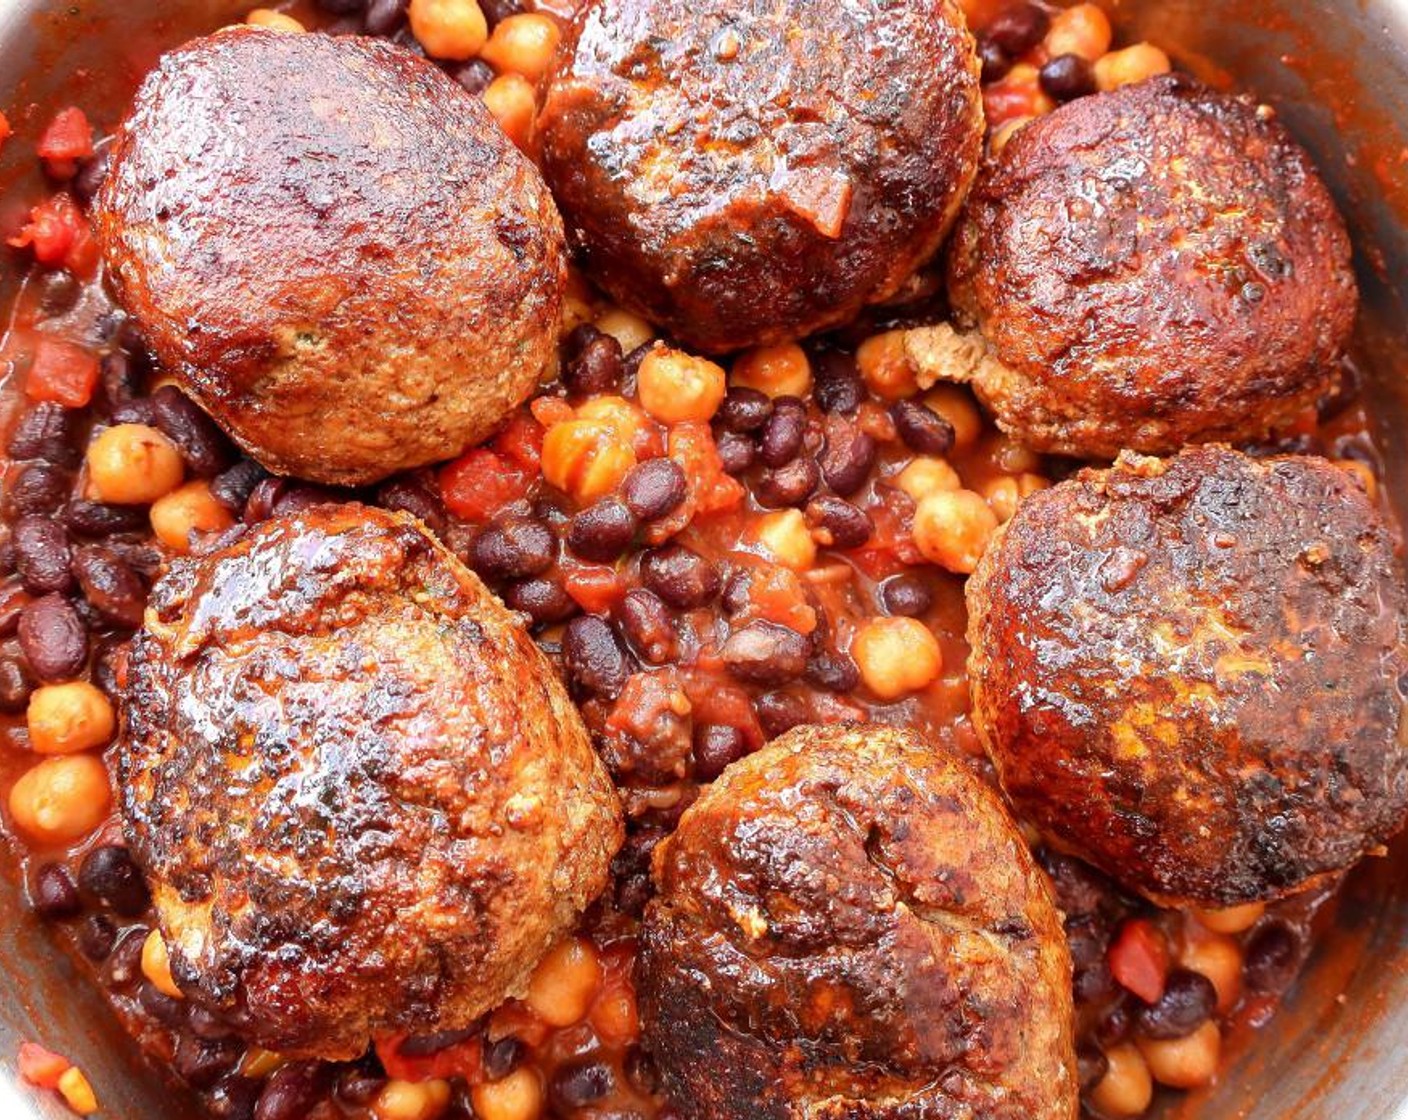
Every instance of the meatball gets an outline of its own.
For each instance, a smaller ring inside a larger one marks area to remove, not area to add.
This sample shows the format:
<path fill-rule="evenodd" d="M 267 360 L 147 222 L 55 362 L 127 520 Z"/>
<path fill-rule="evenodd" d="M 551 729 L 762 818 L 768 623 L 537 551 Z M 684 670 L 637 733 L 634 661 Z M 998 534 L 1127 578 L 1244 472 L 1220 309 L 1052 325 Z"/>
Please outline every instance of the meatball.
<path fill-rule="evenodd" d="M 655 849 L 653 871 L 659 893 L 645 911 L 636 976 L 644 1036 L 676 1104 L 691 1120 L 869 1120 L 961 1116 L 982 1120 L 1071 1120 L 1078 1113 L 1072 1032 L 1071 966 L 1060 918 L 1021 835 L 993 792 L 963 766 L 910 732 L 876 725 L 796 728 L 727 770 L 684 815 L 677 832 Z"/>
<path fill-rule="evenodd" d="M 482 103 L 433 65 L 397 47 L 370 39 L 290 34 L 245 27 L 198 39 L 166 55 L 145 81 L 113 144 L 110 172 L 95 202 L 96 230 L 119 298 L 166 369 L 254 458 L 273 471 L 334 484 L 358 484 L 449 457 L 487 436 L 528 395 L 553 359 L 566 271 L 560 218 L 537 171 L 508 141 Z"/>
<path fill-rule="evenodd" d="M 620 303 L 655 321 L 692 348 L 714 352 L 793 339 L 849 320 L 866 304 L 886 299 L 939 248 L 975 172 L 984 127 L 975 46 L 954 0 L 860 0 L 842 5 L 783 0 L 591 0 L 570 30 L 540 116 L 543 166 L 588 274 Z"/>
<path fill-rule="evenodd" d="M 1345 226 L 1309 159 L 1264 105 L 1215 92 L 1183 76 L 1161 76 L 1114 91 L 1078 99 L 1023 127 L 978 177 L 953 240 L 949 265 L 950 296 L 958 323 L 982 332 L 987 353 L 971 372 L 975 390 L 1002 428 L 1037 450 L 1110 460 L 1122 449 L 1168 454 L 1190 443 L 1253 441 L 1289 424 L 1333 389 L 1356 312 L 1357 296 Z"/>
<path fill-rule="evenodd" d="M 130 656 L 124 726 L 117 753 L 121 808 L 128 839 L 149 880 L 176 981 L 191 999 L 231 1018 L 251 1040 L 284 1054 L 350 1058 L 361 1054 L 374 1031 L 459 1029 L 522 988 L 536 962 L 603 888 L 623 833 L 616 794 L 563 687 L 516 619 L 412 517 L 353 505 L 330 505 L 264 523 L 221 552 L 177 563 L 158 583 Z"/>
<path fill-rule="evenodd" d="M 1219 907 L 1284 896 L 1349 866 L 1398 831 L 1408 808 L 1408 726 L 1404 723 L 1405 591 L 1389 531 L 1353 475 L 1318 457 L 1256 459 L 1214 445 L 1161 460 L 1126 453 L 1111 470 L 1090 471 L 1028 498 L 989 549 L 967 586 L 973 718 L 1015 809 L 1051 839 L 1159 904 Z"/>

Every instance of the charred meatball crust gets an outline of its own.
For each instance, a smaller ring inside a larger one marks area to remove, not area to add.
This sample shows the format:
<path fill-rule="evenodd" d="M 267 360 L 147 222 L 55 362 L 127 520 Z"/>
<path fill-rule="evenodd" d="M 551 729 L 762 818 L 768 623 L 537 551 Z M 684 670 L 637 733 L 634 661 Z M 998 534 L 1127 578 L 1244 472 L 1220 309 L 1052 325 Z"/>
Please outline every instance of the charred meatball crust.
<path fill-rule="evenodd" d="M 983 1120 L 1071 1120 L 1078 1111 L 1072 1035 L 1071 967 L 1060 918 L 1022 837 L 995 794 L 958 762 L 936 751 L 912 732 L 877 726 L 816 726 L 789 731 L 761 752 L 729 767 L 689 810 L 653 856 L 657 895 L 644 915 L 637 970 L 643 1034 L 678 1108 L 694 1120 L 872 1120 L 960 1116 Z"/>
<path fill-rule="evenodd" d="M 457 1029 L 521 989 L 537 960 L 603 888 L 623 831 L 616 796 L 566 692 L 517 620 L 410 516 L 352 505 L 321 507 L 261 524 L 236 544 L 202 559 L 178 561 L 154 589 L 146 620 L 131 649 L 124 728 L 117 753 L 121 806 L 129 843 L 149 880 L 177 982 L 192 999 L 233 1019 L 250 1039 L 284 1054 L 347 1058 L 358 1056 L 376 1031 Z"/>
<path fill-rule="evenodd" d="M 847 321 L 866 304 L 886 299 L 937 250 L 975 173 L 984 128 L 975 48 L 954 0 L 863 0 L 838 6 L 791 0 L 594 0 L 581 11 L 566 41 L 540 116 L 543 166 L 588 274 L 620 303 L 662 325 L 691 348 L 715 352 L 789 340 Z"/>
<path fill-rule="evenodd" d="M 949 289 L 957 321 L 982 331 L 989 353 L 973 375 L 975 389 L 1002 428 L 1037 450 L 1090 458 L 1112 458 L 1123 448 L 1166 454 L 1193 442 L 1253 441 L 1289 424 L 1331 390 L 1355 318 L 1357 299 L 1349 239 L 1331 198 L 1307 156 L 1265 107 L 1171 74 L 1071 102 L 1021 128 L 978 176 L 951 245 Z"/>
<path fill-rule="evenodd" d="M 328 483 L 358 484 L 451 456 L 486 437 L 529 394 L 553 359 L 566 269 L 561 221 L 537 170 L 509 142 L 483 105 L 431 63 L 376 40 L 239 28 L 194 41 L 166 55 L 144 83 L 113 144 L 110 172 L 95 202 L 96 229 L 118 297 L 167 371 L 255 458 L 271 470 Z"/>
<path fill-rule="evenodd" d="M 974 720 L 1015 808 L 1053 840 L 1158 903 L 1218 907 L 1280 897 L 1352 864 L 1398 831 L 1408 807 L 1408 737 L 1399 682 L 1405 671 L 1405 592 L 1390 533 L 1356 480 L 1344 470 L 1313 456 L 1256 460 L 1222 447 L 1207 447 L 1165 461 L 1126 454 L 1109 471 L 1089 471 L 1025 500 L 967 584 Z"/>

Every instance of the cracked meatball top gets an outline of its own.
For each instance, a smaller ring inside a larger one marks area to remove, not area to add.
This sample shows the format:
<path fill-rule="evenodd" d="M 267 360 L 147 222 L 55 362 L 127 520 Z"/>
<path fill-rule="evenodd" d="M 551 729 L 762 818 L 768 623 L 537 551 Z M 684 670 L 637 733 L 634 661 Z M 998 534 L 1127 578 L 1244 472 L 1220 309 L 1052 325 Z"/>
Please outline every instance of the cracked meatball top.
<path fill-rule="evenodd" d="M 125 724 L 117 753 L 122 815 L 132 851 L 147 875 L 177 982 L 190 998 L 231 1018 L 251 1040 L 284 1054 L 356 1058 L 378 1031 L 457 1029 L 522 989 L 533 966 L 603 887 L 623 830 L 616 795 L 565 690 L 518 620 L 411 517 L 352 505 L 326 506 L 263 523 L 232 545 L 199 559 L 179 560 L 157 585 L 130 657 Z"/>
<path fill-rule="evenodd" d="M 1087 458 L 1112 458 L 1122 449 L 1168 454 L 1191 442 L 1252 442 L 1291 424 L 1333 389 L 1358 306 L 1350 243 L 1342 220 L 1308 156 L 1264 105 L 1209 89 L 1184 76 L 1167 75 L 1071 102 L 1021 128 L 978 176 L 950 247 L 949 287 L 956 320 L 987 340 L 986 358 L 970 371 L 975 390 L 1003 428 L 1034 449 Z"/>
<path fill-rule="evenodd" d="M 1072 1033 L 1071 966 L 1061 921 L 1024 839 L 995 794 L 964 766 L 910 732 L 880 725 L 796 728 L 727 770 L 693 805 L 653 856 L 657 895 L 643 919 L 637 975 L 644 1035 L 679 1109 L 695 1120 L 896 1120 L 903 1117 L 973 1116 L 991 1120 L 1072 1120 L 1078 1111 Z"/>
<path fill-rule="evenodd" d="M 1284 896 L 1348 867 L 1396 833 L 1408 812 L 1408 736 L 1402 688 L 1408 666 L 1403 575 L 1388 528 L 1353 475 L 1321 458 L 1292 456 L 1258 460 L 1222 447 L 1205 447 L 1165 460 L 1125 455 L 1108 471 L 1089 471 L 1027 499 L 988 551 L 967 587 L 974 720 L 1013 804 L 1051 839 L 1157 903 L 1219 907 Z"/>

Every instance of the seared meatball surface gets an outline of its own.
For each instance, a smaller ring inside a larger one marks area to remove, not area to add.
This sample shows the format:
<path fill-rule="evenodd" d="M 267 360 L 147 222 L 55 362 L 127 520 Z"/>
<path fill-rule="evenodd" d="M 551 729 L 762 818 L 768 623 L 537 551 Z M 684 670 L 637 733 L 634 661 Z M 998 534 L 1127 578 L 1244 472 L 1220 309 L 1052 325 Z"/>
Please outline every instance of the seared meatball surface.
<path fill-rule="evenodd" d="M 1016 810 L 1063 846 L 1157 903 L 1218 907 L 1276 898 L 1347 867 L 1397 832 L 1408 809 L 1408 740 L 1400 682 L 1405 671 L 1405 592 L 1390 533 L 1355 478 L 1326 460 L 1308 456 L 1255 460 L 1222 447 L 1206 447 L 1161 460 L 1126 454 L 1109 471 L 1089 471 L 1025 500 L 967 584 L 974 720 Z"/>
<path fill-rule="evenodd" d="M 637 970 L 643 1034 L 677 1106 L 692 1120 L 895 1120 L 914 1117 L 970 1117 L 974 1120 L 1071 1120 L 1078 1110 L 1072 1037 L 1071 966 L 1060 918 L 1018 829 L 992 791 L 964 767 L 908 731 L 880 726 L 799 727 L 727 770 L 684 815 L 677 832 L 656 848 L 653 871 L 659 893 L 645 912 Z"/>
<path fill-rule="evenodd" d="M 984 127 L 974 43 L 953 0 L 858 0 L 843 5 L 781 0 L 594 0 L 581 11 L 567 39 L 540 116 L 544 169 L 587 271 L 615 300 L 660 324 L 689 347 L 715 352 L 793 339 L 848 320 L 865 305 L 886 298 L 939 247 L 976 169 Z"/>
<path fill-rule="evenodd" d="M 131 848 L 147 875 L 177 982 L 191 999 L 229 1016 L 253 1041 L 281 1053 L 342 1058 L 359 1056 L 376 1031 L 458 1029 L 522 988 L 536 962 L 603 887 L 623 833 L 617 799 L 578 715 L 548 663 L 514 617 L 412 517 L 349 505 L 320 507 L 263 523 L 235 544 L 201 559 L 181 560 L 158 583 L 130 656 L 124 726 L 117 754 L 121 807 Z"/>
<path fill-rule="evenodd" d="M 96 228 L 117 294 L 168 372 L 255 458 L 272 470 L 328 483 L 357 484 L 455 455 L 486 436 L 529 394 L 554 357 L 566 265 L 561 221 L 537 170 L 510 143 L 482 104 L 432 64 L 384 41 L 317 34 L 297 35 L 245 27 L 198 39 L 165 55 L 145 81 L 113 144 L 110 171 L 95 204 Z"/>
<path fill-rule="evenodd" d="M 1344 224 L 1308 157 L 1267 109 L 1245 98 L 1217 93 L 1183 76 L 1160 76 L 1110 92 L 1077 99 L 1021 128 L 978 176 L 953 240 L 949 263 L 950 295 L 958 322 L 981 330 L 989 351 L 973 376 L 974 388 L 1002 427 L 1038 451 L 1111 459 L 1122 449 L 1166 454 L 1194 442 L 1257 440 L 1289 424 L 1330 390 L 1356 314 L 1357 294 Z"/>

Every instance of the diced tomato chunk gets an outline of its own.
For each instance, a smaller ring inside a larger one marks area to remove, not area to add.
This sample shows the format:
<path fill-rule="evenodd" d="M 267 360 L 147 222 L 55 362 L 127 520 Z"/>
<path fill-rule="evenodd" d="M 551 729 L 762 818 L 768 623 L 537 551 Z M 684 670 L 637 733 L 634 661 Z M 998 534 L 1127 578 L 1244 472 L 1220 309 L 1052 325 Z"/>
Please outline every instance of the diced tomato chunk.
<path fill-rule="evenodd" d="M 1112 975 L 1125 988 L 1149 1004 L 1156 1003 L 1164 993 L 1169 965 L 1169 950 L 1164 936 L 1153 922 L 1140 918 L 1125 921 L 1108 951 L 1108 962 Z"/>
<path fill-rule="evenodd" d="M 0 112 L 0 143 L 13 134 L 12 128 L 7 118 L 3 112 Z"/>
<path fill-rule="evenodd" d="M 71 177 L 77 169 L 77 161 L 90 157 L 94 152 L 92 128 L 83 111 L 75 107 L 68 107 L 57 113 L 39 140 L 37 147 L 38 155 L 46 162 L 51 173 L 60 178 Z"/>
<path fill-rule="evenodd" d="M 604 613 L 618 604 L 624 596 L 626 588 L 618 573 L 609 566 L 581 565 L 564 570 L 563 586 L 569 595 L 584 610 L 590 613 Z"/>
<path fill-rule="evenodd" d="M 402 1033 L 377 1039 L 374 1044 L 377 1055 L 389 1077 L 412 1082 L 461 1077 L 470 1085 L 482 1083 L 485 1079 L 482 1058 L 482 1040 L 478 1035 L 425 1054 L 404 1052 L 404 1047 L 410 1036 Z"/>
<path fill-rule="evenodd" d="M 100 374 L 100 360 L 86 349 L 62 339 L 42 336 L 36 344 L 33 359 L 25 379 L 24 392 L 31 400 L 56 402 L 67 408 L 79 408 L 89 404 Z"/>
<path fill-rule="evenodd" d="M 486 522 L 502 506 L 525 495 L 530 485 L 530 476 L 518 469 L 502 455 L 486 448 L 474 448 L 441 468 L 438 477 L 442 498 L 447 508 L 458 517 L 474 523 Z"/>
<path fill-rule="evenodd" d="M 672 427 L 669 438 L 669 456 L 684 469 L 689 488 L 689 497 L 697 514 L 704 515 L 732 508 L 741 502 L 744 495 L 743 486 L 724 471 L 709 425 L 701 422 L 683 422 Z"/>
<path fill-rule="evenodd" d="M 70 1068 L 72 1063 L 66 1058 L 32 1042 L 22 1042 L 19 1049 L 18 1066 L 21 1077 L 29 1083 L 42 1088 L 55 1089 L 61 1076 Z"/>
<path fill-rule="evenodd" d="M 89 277 L 97 265 L 98 249 L 86 219 L 70 196 L 61 192 L 32 208 L 29 220 L 21 229 L 18 235 L 7 242 L 13 248 L 30 248 L 40 264 L 64 267 L 81 278 Z"/>
<path fill-rule="evenodd" d="M 539 469 L 545 430 L 529 411 L 517 410 L 493 442 L 494 449 L 525 470 L 535 472 Z"/>

